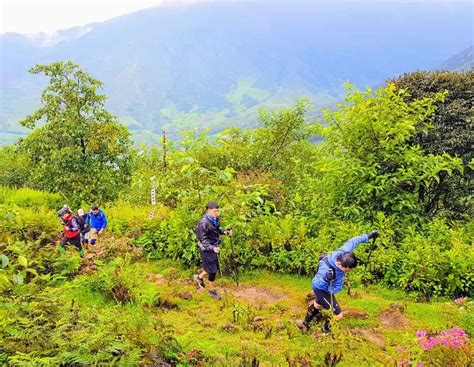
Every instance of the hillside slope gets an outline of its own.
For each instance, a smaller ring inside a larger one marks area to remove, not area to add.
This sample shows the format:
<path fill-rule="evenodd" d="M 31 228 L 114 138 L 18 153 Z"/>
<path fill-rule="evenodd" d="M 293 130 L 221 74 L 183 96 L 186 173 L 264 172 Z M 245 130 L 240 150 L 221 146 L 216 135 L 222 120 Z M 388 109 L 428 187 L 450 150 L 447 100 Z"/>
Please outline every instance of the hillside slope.
<path fill-rule="evenodd" d="M 377 84 L 388 78 L 413 70 L 433 68 L 471 43 L 470 30 L 471 17 L 468 4 L 447 5 L 443 3 L 379 4 L 376 8 L 370 4 L 258 3 L 197 4 L 185 7 L 160 7 L 148 9 L 107 21 L 60 32 L 52 39 L 45 36 L 30 37 L 8 33 L 0 36 L 1 63 L 0 78 L 0 97 L 2 101 L 0 121 L 4 133 L 3 142 L 25 132 L 16 123 L 39 104 L 39 93 L 45 81 L 29 75 L 26 70 L 35 64 L 71 59 L 104 83 L 109 109 L 134 131 L 137 141 L 150 139 L 150 131 L 159 133 L 163 127 L 172 134 L 181 129 L 210 127 L 213 132 L 230 125 L 255 126 L 258 108 L 262 106 L 275 107 L 288 104 L 299 96 L 308 96 L 319 106 L 332 104 L 340 98 L 343 82 L 348 80 L 361 86 Z"/>

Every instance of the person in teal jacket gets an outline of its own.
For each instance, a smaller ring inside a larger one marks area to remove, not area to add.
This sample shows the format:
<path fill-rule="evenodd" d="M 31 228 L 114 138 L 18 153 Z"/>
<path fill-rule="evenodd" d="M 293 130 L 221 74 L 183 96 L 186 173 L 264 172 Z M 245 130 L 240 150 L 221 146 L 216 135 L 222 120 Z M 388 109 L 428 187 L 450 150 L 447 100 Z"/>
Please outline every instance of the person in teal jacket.
<path fill-rule="evenodd" d="M 320 259 L 318 270 L 312 281 L 312 287 L 315 294 L 315 300 L 308 309 L 305 319 L 296 322 L 297 326 L 304 332 L 308 331 L 312 320 L 316 318 L 316 323 L 322 320 L 323 316 L 321 312 L 322 309 L 331 309 L 336 316 L 337 321 L 342 318 L 341 308 L 334 295 L 342 290 L 344 281 L 345 274 L 349 272 L 357 266 L 357 258 L 353 252 L 359 244 L 366 242 L 372 238 L 376 238 L 380 235 L 376 230 L 369 234 L 365 234 L 353 238 L 349 240 L 340 248 L 327 255 Z M 327 318 L 321 331 L 326 333 L 330 331 L 330 322 Z"/>

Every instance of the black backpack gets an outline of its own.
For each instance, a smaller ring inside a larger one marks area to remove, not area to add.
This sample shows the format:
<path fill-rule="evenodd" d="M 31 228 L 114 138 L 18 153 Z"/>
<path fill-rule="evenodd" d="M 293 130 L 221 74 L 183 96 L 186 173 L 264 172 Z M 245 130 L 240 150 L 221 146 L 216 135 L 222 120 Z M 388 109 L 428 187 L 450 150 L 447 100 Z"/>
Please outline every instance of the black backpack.
<path fill-rule="evenodd" d="M 332 283 L 334 280 L 336 275 L 336 271 L 334 267 L 329 263 L 327 254 L 321 254 L 319 258 L 319 261 L 318 266 L 316 272 L 320 271 L 319 270 L 319 264 L 322 260 L 329 268 L 324 278 L 327 282 Z"/>

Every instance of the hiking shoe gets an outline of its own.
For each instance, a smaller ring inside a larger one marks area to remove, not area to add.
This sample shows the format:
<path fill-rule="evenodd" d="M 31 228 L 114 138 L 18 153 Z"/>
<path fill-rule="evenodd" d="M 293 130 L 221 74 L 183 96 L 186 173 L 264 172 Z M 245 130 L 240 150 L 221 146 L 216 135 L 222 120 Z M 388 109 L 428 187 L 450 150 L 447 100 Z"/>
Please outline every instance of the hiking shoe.
<path fill-rule="evenodd" d="M 305 324 L 303 320 L 297 320 L 295 323 L 298 328 L 304 333 L 307 333 L 309 329 L 308 325 Z"/>
<path fill-rule="evenodd" d="M 203 280 L 204 279 L 199 278 L 199 276 L 198 275 L 194 275 L 194 277 L 193 277 L 197 284 L 200 289 L 205 288 L 205 284 Z"/>
<path fill-rule="evenodd" d="M 211 290 L 210 292 L 209 290 L 209 295 L 215 299 L 218 300 L 222 299 L 221 298 L 218 294 L 216 290 Z"/>
<path fill-rule="evenodd" d="M 322 333 L 325 333 L 326 334 L 331 332 L 331 329 L 329 325 L 325 324 L 324 324 L 321 329 Z"/>

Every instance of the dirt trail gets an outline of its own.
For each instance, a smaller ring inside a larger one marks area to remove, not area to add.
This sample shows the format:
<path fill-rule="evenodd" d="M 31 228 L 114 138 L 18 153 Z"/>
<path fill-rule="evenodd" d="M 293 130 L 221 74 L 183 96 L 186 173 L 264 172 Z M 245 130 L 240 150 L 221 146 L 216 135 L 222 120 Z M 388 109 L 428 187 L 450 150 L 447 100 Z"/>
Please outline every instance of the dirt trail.
<path fill-rule="evenodd" d="M 350 330 L 351 334 L 357 335 L 370 342 L 378 346 L 382 349 L 385 349 L 386 345 L 384 338 L 378 333 L 380 333 L 380 329 L 379 328 L 375 328 L 370 330 L 366 329 L 355 328 Z"/>
<path fill-rule="evenodd" d="M 381 313 L 379 317 L 380 322 L 384 327 L 392 329 L 405 328 L 410 326 L 410 322 L 408 318 L 404 314 L 404 310 L 403 306 L 399 305 L 400 304 L 392 303 L 389 308 Z"/>
<path fill-rule="evenodd" d="M 278 292 L 260 287 L 256 286 L 240 286 L 237 290 L 233 292 L 234 296 L 237 298 L 245 300 L 251 304 L 270 303 L 274 303 L 288 296 L 284 293 Z"/>
<path fill-rule="evenodd" d="M 150 272 L 149 274 L 148 272 L 147 280 L 148 280 L 153 283 L 159 285 L 166 285 L 168 282 L 166 278 L 161 274 Z"/>

